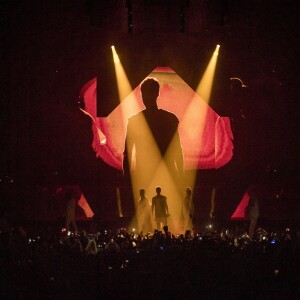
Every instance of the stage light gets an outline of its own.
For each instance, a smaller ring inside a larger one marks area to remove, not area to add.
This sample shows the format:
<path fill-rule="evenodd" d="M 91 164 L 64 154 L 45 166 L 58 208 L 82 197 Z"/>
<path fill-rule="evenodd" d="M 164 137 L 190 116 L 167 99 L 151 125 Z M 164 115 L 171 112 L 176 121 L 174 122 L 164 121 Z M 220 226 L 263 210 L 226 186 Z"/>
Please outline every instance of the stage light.
<path fill-rule="evenodd" d="M 217 61 L 217 59 L 219 52 L 220 45 L 217 45 L 209 63 L 196 90 L 198 94 L 202 97 L 202 99 L 208 103 L 209 103 L 214 77 Z"/>
<path fill-rule="evenodd" d="M 214 50 L 214 54 L 216 57 L 219 53 L 219 51 L 220 45 L 217 45 L 215 51 Z"/>
<path fill-rule="evenodd" d="M 119 56 L 118 55 L 114 46 L 111 46 L 112 51 L 113 55 L 113 59 L 115 64 L 119 64 L 120 62 Z"/>
<path fill-rule="evenodd" d="M 191 177 L 187 176 L 179 184 L 174 182 L 173 178 L 173 174 L 170 174 L 165 162 L 169 160 L 168 154 L 174 151 L 171 144 L 164 157 L 162 158 L 158 150 L 151 146 L 146 153 L 140 155 L 147 158 L 143 163 L 144 169 L 151 170 L 140 174 L 131 171 L 132 187 L 136 208 L 138 202 L 140 189 L 144 188 L 149 199 L 155 195 L 155 186 L 162 186 L 162 193 L 168 197 L 168 203 L 171 215 L 168 220 L 168 224 L 172 232 L 177 232 L 180 216 L 184 187 L 189 186 L 194 190 L 194 183 L 197 169 L 199 168 L 199 161 L 196 159 L 189 161 L 189 170 L 188 174 L 192 174 Z M 194 148 L 199 149 L 205 145 L 207 148 L 207 136 L 203 137 L 206 127 L 210 127 L 215 128 L 215 117 L 207 111 L 211 109 L 207 104 L 202 97 L 187 89 L 187 94 L 192 98 L 188 100 L 190 105 L 182 115 L 180 120 L 187 119 L 189 128 L 195 129 L 195 135 L 193 130 L 189 132 L 190 138 L 197 140 Z M 120 100 L 125 104 L 121 106 L 123 110 L 129 110 L 128 105 L 136 107 L 132 114 L 127 114 L 126 118 L 131 115 L 141 112 L 143 108 L 141 98 L 137 99 L 141 94 L 138 86 L 125 100 L 120 97 Z M 151 134 L 146 120 L 144 120 L 135 130 L 145 133 L 145 144 L 157 145 Z M 162 87 L 166 81 L 166 75 L 160 71 L 155 71 L 148 76 L 157 78 Z M 122 72 L 118 72 L 120 66 L 122 65 L 120 59 L 114 59 L 116 70 L 117 81 L 122 81 Z M 207 69 L 211 71 L 213 63 L 216 62 L 217 56 L 220 46 L 217 45 Z M 160 103 L 167 103 L 167 101 L 161 101 L 162 97 L 170 96 L 170 94 L 161 93 L 158 102 L 159 108 L 168 110 L 168 107 L 160 106 Z M 210 77 L 208 75 L 208 70 L 204 74 L 202 81 L 206 78 L 211 78 L 210 88 L 211 90 L 214 72 L 210 73 Z M 112 52 L 115 57 L 118 55 L 116 49 L 112 45 Z M 214 204 L 214 198 L 212 195 L 212 211 Z M 184 118 L 185 113 L 188 113 L 188 118 Z M 127 132 L 127 136 L 130 136 L 130 132 Z M 129 226 L 135 226 L 134 222 Z M 216 152 L 212 152 L 213 157 Z M 213 149 L 213 146 L 208 146 Z"/>
<path fill-rule="evenodd" d="M 215 49 L 204 73 L 200 81 L 196 90 L 197 93 L 194 97 L 186 111 L 185 114 L 189 116 L 189 121 L 194 129 L 194 134 L 196 143 L 195 147 L 200 149 L 205 146 L 205 139 L 204 134 L 206 126 L 211 126 L 215 125 L 214 120 L 209 119 L 208 108 L 209 110 L 209 103 L 213 82 L 214 76 L 220 45 L 217 45 Z M 196 177 L 196 171 L 198 168 L 198 161 L 194 161 L 194 166 L 191 166 L 191 170 L 186 177 L 185 184 L 193 189 Z M 211 210 L 214 210 L 214 195 L 215 191 L 213 189 L 212 193 L 211 204 Z"/>
<path fill-rule="evenodd" d="M 142 117 L 138 126 L 132 129 L 136 132 L 143 132 L 144 142 L 152 146 L 145 149 L 145 153 L 139 153 L 141 157 L 146 158 L 143 162 L 144 170 L 148 170 L 142 174 L 138 174 L 137 172 L 131 172 L 131 181 L 135 207 L 137 207 L 139 196 L 139 191 L 141 188 L 145 188 L 147 192 L 154 191 L 157 185 L 165 185 L 169 186 L 174 184 L 162 158 L 159 151 L 150 129 L 145 118 Z M 125 110 L 136 111 L 141 111 L 139 100 L 137 99 L 136 95 L 132 90 L 131 86 L 124 70 L 115 47 L 116 46 L 111 46 L 114 64 L 120 103 L 125 101 L 124 106 L 122 106 L 122 117 L 126 125 L 128 123 L 124 114 Z M 127 149 L 131 148 L 131 141 L 130 137 L 136 133 L 128 131 L 127 134 Z M 132 164 L 130 167 L 131 170 L 134 163 L 134 158 L 129 160 Z M 150 156 L 152 160 L 148 160 Z"/>
<path fill-rule="evenodd" d="M 173 177 L 167 165 L 168 155 L 162 158 L 160 151 L 144 116 L 140 113 L 139 124 L 127 128 L 127 136 L 126 140 L 127 144 L 130 173 L 132 185 L 132 189 L 135 201 L 135 205 L 137 208 L 139 196 L 139 191 L 141 188 L 145 189 L 147 196 L 151 199 L 155 194 L 155 190 L 157 186 L 162 186 L 162 194 L 167 195 L 168 199 L 173 199 L 167 202 L 171 211 L 171 216 L 168 220 L 168 223 L 173 230 L 171 231 L 178 230 L 180 224 L 176 225 L 176 229 L 171 224 L 178 223 L 180 212 L 182 197 L 178 191 L 179 188 L 174 181 Z M 142 132 L 143 145 L 149 145 L 149 147 L 142 147 L 139 151 L 139 163 L 144 167 L 141 174 L 139 168 L 135 169 L 135 157 L 136 153 L 133 151 L 134 147 L 134 137 L 139 136 Z M 139 86 L 135 92 L 141 96 Z M 142 112 L 141 107 L 137 112 Z M 133 221 L 130 226 L 134 226 L 134 221 Z M 149 77 L 155 77 L 151 73 Z M 148 224 L 152 227 L 152 224 Z"/>

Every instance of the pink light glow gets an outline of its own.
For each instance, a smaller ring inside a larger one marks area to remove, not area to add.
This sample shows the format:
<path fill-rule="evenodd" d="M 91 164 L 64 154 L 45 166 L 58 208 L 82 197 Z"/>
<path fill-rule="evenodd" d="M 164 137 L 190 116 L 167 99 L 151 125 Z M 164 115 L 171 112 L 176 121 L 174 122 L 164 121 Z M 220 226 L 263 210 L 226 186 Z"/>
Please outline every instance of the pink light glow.
<path fill-rule="evenodd" d="M 221 117 L 170 68 L 166 67 L 158 67 L 151 72 L 148 76 L 156 77 L 160 83 L 161 88 L 158 103 L 159 107 L 175 114 L 179 120 L 179 130 L 184 156 L 185 169 L 208 169 L 219 168 L 223 166 L 231 160 L 233 153 L 233 138 L 229 118 L 225 117 Z M 115 168 L 121 170 L 126 133 L 127 119 L 145 108 L 141 99 L 139 86 L 134 89 L 131 94 L 127 97 L 106 117 L 97 117 L 96 113 L 97 109 L 97 80 L 95 77 L 85 85 L 80 92 L 84 99 L 87 111 L 95 120 L 94 138 L 93 147 L 95 150 L 97 157 L 101 157 L 106 163 Z"/>
<path fill-rule="evenodd" d="M 94 214 L 85 198 L 83 194 L 81 194 L 80 198 L 77 203 L 84 211 L 84 212 L 86 216 L 86 217 L 91 218 L 95 215 Z"/>
<path fill-rule="evenodd" d="M 57 186 L 55 192 L 55 196 L 60 198 L 65 199 L 66 195 L 66 193 L 72 193 L 76 199 L 78 206 L 80 206 L 83 210 L 87 218 L 91 218 L 95 215 L 94 214 L 88 203 L 79 186 L 71 185 L 65 185 L 61 186 Z"/>
<path fill-rule="evenodd" d="M 236 209 L 233 214 L 232 213 L 231 220 L 237 219 L 235 220 L 242 220 L 246 218 L 246 213 L 245 215 L 246 208 L 248 205 L 248 204 L 250 197 L 248 193 L 246 192 L 241 200 L 238 205 Z"/>

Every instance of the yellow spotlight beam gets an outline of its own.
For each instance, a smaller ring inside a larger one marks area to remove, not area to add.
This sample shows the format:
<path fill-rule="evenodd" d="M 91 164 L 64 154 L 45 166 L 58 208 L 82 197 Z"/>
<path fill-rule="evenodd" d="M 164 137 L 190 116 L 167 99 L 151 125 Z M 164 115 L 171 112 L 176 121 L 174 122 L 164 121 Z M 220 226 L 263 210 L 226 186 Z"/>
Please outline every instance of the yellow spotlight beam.
<path fill-rule="evenodd" d="M 145 119 L 146 118 L 141 118 L 139 125 L 135 128 L 131 128 L 134 132 L 127 131 L 127 148 L 130 148 L 132 145 L 130 141 L 132 136 L 136 136 L 136 132 L 143 132 L 143 142 L 152 146 L 145 149 L 145 153 L 139 153 L 139 156 L 145 160 L 142 162 L 143 168 L 143 173 L 139 174 L 135 171 L 131 171 L 131 180 L 135 206 L 136 208 L 139 197 L 139 190 L 143 187 L 146 191 L 146 196 L 147 194 L 150 200 L 155 194 L 155 189 L 158 185 L 162 187 L 162 192 L 166 194 L 170 202 L 169 204 L 171 212 L 175 211 L 172 207 L 172 203 L 176 197 L 172 191 L 176 190 L 176 186 L 172 181 L 171 176 L 159 151 L 150 129 Z M 114 46 L 111 46 L 115 70 L 120 104 L 132 91 L 129 81 L 122 65 L 120 59 Z M 129 227 L 134 227 L 135 222 L 133 219 Z M 124 115 L 122 119 L 126 119 Z"/>
<path fill-rule="evenodd" d="M 122 65 L 118 55 L 114 46 L 111 46 L 113 57 L 114 64 L 117 82 L 119 97 L 120 102 L 121 102 L 132 92 L 132 88 L 129 81 L 127 76 Z"/>
<path fill-rule="evenodd" d="M 203 146 L 202 138 L 203 136 L 203 131 L 205 127 L 206 121 L 206 117 L 208 106 L 203 104 L 197 95 L 192 101 L 188 109 L 187 108 L 186 114 L 189 118 L 189 122 L 190 122 L 195 130 L 195 136 L 198 140 L 198 144 L 197 148 L 201 149 Z M 214 77 L 217 61 L 220 45 L 217 45 L 212 56 L 202 77 L 200 81 L 196 90 L 197 94 L 208 104 L 209 104 L 210 97 L 212 89 Z M 188 186 L 194 189 L 198 164 L 196 161 L 194 170 L 191 170 L 185 173 L 183 185 L 187 187 Z M 174 150 L 170 147 L 169 152 Z"/>
<path fill-rule="evenodd" d="M 217 45 L 209 63 L 206 69 L 198 86 L 196 91 L 202 98 L 204 100 L 208 103 L 209 103 L 214 77 L 217 61 L 220 45 Z"/>
<path fill-rule="evenodd" d="M 141 157 L 146 157 L 144 164 L 146 172 L 149 177 L 145 178 L 144 174 L 137 174 L 137 172 L 132 172 L 131 174 L 133 194 L 134 194 L 135 205 L 137 205 L 139 189 L 144 188 L 146 189 L 146 193 L 151 200 L 155 193 L 155 187 L 158 185 L 162 187 L 162 192 L 169 198 L 168 202 L 170 210 L 171 216 L 169 220 L 169 226 L 171 230 L 178 232 L 180 231 L 180 226 L 179 222 L 181 205 L 183 196 L 174 182 L 165 164 L 165 160 L 168 160 L 167 156 L 162 158 L 156 146 L 151 151 L 151 153 L 141 154 Z M 211 92 L 219 47 L 218 45 L 213 55 L 197 89 L 197 93 L 208 103 Z M 112 46 L 112 50 L 115 69 L 120 102 L 126 98 L 132 91 L 130 84 L 114 46 Z M 143 120 L 136 130 L 142 132 L 149 132 L 145 136 L 145 143 L 156 145 L 152 135 L 150 133 L 146 120 Z M 195 177 L 196 171 L 181 183 L 186 186 L 194 187 Z M 203 119 L 199 124 L 199 130 L 203 129 Z M 170 144 L 167 154 L 174 150 Z M 203 118 L 205 118 L 205 113 L 202 113 Z M 132 133 L 128 132 L 129 138 Z M 151 161 L 149 161 L 149 157 L 151 157 Z"/>

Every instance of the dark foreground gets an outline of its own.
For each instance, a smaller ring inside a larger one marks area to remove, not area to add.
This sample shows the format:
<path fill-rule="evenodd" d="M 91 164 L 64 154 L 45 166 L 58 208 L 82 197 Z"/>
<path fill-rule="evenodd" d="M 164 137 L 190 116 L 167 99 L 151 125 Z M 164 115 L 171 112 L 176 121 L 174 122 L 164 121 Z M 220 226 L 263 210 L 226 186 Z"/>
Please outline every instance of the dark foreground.
<path fill-rule="evenodd" d="M 175 236 L 167 231 L 144 235 L 139 235 L 122 228 L 118 230 L 102 230 L 95 234 L 89 234 L 83 231 L 77 235 L 50 228 L 37 228 L 32 232 L 23 233 L 15 229 L 1 234 L 1 299 L 299 299 L 300 273 L 300 233 L 287 228 L 274 232 L 258 229 L 253 240 L 244 234 L 236 234 L 224 229 L 218 232 L 207 228 L 201 232 Z"/>

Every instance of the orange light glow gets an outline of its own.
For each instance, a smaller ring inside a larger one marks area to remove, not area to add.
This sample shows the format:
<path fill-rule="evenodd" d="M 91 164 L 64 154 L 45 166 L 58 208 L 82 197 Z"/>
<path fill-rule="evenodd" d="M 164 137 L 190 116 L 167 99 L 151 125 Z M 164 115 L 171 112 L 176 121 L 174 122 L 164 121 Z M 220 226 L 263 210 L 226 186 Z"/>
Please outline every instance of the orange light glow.
<path fill-rule="evenodd" d="M 202 99 L 208 103 L 209 103 L 212 88 L 214 77 L 219 51 L 220 45 L 217 45 L 215 50 L 207 67 L 197 88 L 196 92 L 200 95 Z"/>
<path fill-rule="evenodd" d="M 220 45 L 217 45 L 208 65 L 202 77 L 196 90 L 197 94 L 193 98 L 189 106 L 186 111 L 186 113 L 189 117 L 184 119 L 189 121 L 191 125 L 194 129 L 195 140 L 197 144 L 196 148 L 203 149 L 207 146 L 205 142 L 206 140 L 204 134 L 208 130 L 213 133 L 214 128 L 208 128 L 212 124 L 216 124 L 216 120 L 211 120 L 211 114 L 208 113 L 210 97 L 213 84 L 214 77 Z M 194 187 L 196 176 L 196 172 L 198 163 L 196 160 L 194 163 L 194 167 L 191 168 L 192 171 L 188 173 L 185 177 L 185 185 L 188 186 Z"/>
<path fill-rule="evenodd" d="M 150 201 L 155 194 L 155 188 L 159 185 L 162 189 L 162 194 L 166 196 L 169 208 L 170 216 L 168 219 L 168 225 L 171 232 L 176 233 L 182 233 L 181 221 L 180 219 L 185 188 L 188 186 L 193 190 L 196 176 L 196 171 L 199 167 L 199 163 L 196 159 L 193 167 L 188 167 L 195 172 L 189 172 L 189 176 L 180 177 L 178 181 L 174 180 L 174 174 L 171 174 L 167 166 L 170 159 L 170 154 L 175 152 L 172 141 L 164 157 L 162 157 L 147 123 L 146 119 L 141 116 L 139 124 L 131 130 L 143 133 L 143 143 L 150 146 L 144 148 L 145 153 L 139 153 L 143 167 L 143 172 L 139 174 L 135 167 L 135 152 L 130 150 L 132 157 L 129 157 L 131 182 L 135 206 L 137 208 L 139 197 L 139 189 L 145 189 L 147 197 Z M 197 93 L 186 87 L 188 93 L 188 100 L 189 104 L 181 115 L 180 121 L 183 128 L 193 128 L 193 132 L 194 138 L 192 137 L 197 149 L 203 149 L 203 147 L 209 147 L 209 149 L 215 149 L 212 145 L 208 145 L 203 141 L 207 139 L 203 132 L 214 132 L 217 115 L 207 111 L 212 109 L 207 105 L 209 101 L 213 82 L 218 53 L 220 47 L 218 44 L 198 86 Z M 112 50 L 120 99 L 123 115 L 124 113 L 124 121 L 127 125 L 126 111 L 135 111 L 135 114 L 142 111 L 144 107 L 139 88 L 132 90 L 115 48 L 112 45 Z M 162 87 L 168 84 L 170 77 L 181 85 L 180 79 L 175 73 L 153 72 L 148 76 L 157 78 Z M 161 98 L 169 97 L 173 99 L 172 90 L 165 94 L 163 89 L 157 101 L 158 108 L 169 110 L 160 104 L 166 101 L 161 102 Z M 127 142 L 134 133 L 128 131 L 126 135 L 127 137 Z M 131 222 L 130 227 L 136 227 L 136 217 Z M 126 148 L 135 147 L 129 143 Z M 135 108 L 130 109 L 129 105 L 135 105 Z M 210 139 L 213 144 L 215 139 Z M 183 95 L 186 99 L 187 95 Z M 188 122 L 187 126 L 184 122 Z"/>
<path fill-rule="evenodd" d="M 117 82 L 119 97 L 120 102 L 122 101 L 131 93 L 132 89 L 126 74 L 120 60 L 118 55 L 114 46 L 111 46 L 113 57 L 114 64 Z"/>
<path fill-rule="evenodd" d="M 168 198 L 172 199 L 171 208 L 174 201 L 178 202 L 180 198 L 177 194 L 176 184 L 174 184 L 163 159 L 161 156 L 155 141 L 147 123 L 145 118 L 141 117 L 140 124 L 132 130 L 139 132 L 143 132 L 144 143 L 150 146 L 144 148 L 145 153 L 139 153 L 139 155 L 143 160 L 143 173 L 139 174 L 135 171 L 131 171 L 131 181 L 134 198 L 135 207 L 137 207 L 139 196 L 139 189 L 144 188 L 149 195 L 150 200 L 154 196 L 155 188 L 158 185 L 162 187 L 163 191 L 168 193 Z M 132 91 L 129 81 L 123 68 L 121 62 L 114 46 L 111 46 L 112 50 L 116 76 L 120 102 L 123 102 L 126 98 L 138 97 Z M 130 169 L 134 169 L 135 159 L 134 155 L 129 158 L 130 165 Z M 179 208 L 172 209 L 173 217 L 179 215 Z M 136 134 L 133 132 L 127 132 L 127 141 L 130 141 L 130 136 Z M 133 220 L 130 226 L 135 226 L 135 221 Z M 131 103 L 138 103 L 137 99 L 136 101 L 131 101 Z M 124 110 L 131 109 L 124 106 Z M 134 145 L 127 145 L 128 149 Z M 124 122 L 126 122 L 124 114 L 123 113 Z"/>

